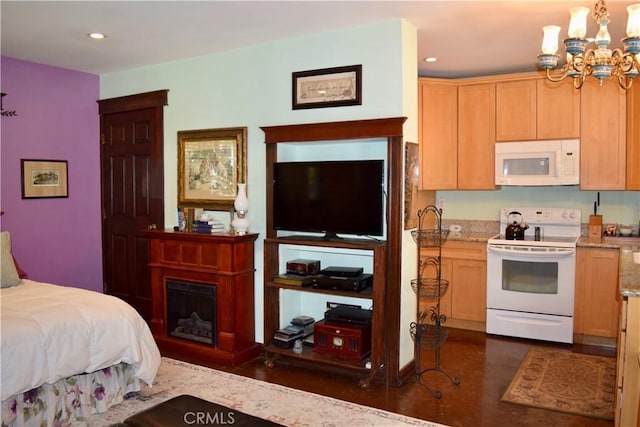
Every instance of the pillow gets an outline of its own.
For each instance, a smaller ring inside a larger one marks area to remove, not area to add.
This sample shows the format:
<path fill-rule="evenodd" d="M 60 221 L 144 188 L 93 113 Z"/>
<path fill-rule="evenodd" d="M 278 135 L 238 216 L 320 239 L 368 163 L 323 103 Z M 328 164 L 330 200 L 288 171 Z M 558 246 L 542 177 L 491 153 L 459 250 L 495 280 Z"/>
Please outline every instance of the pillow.
<path fill-rule="evenodd" d="M 4 231 L 0 233 L 0 288 L 5 288 L 15 286 L 21 283 L 22 281 L 19 276 L 14 263 L 11 252 L 10 232 Z"/>

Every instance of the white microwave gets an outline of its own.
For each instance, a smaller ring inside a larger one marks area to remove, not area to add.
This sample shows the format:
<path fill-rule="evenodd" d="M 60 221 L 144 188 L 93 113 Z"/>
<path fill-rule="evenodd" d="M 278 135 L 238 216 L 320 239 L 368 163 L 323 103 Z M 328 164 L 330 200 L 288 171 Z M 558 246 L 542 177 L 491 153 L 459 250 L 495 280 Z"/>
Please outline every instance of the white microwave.
<path fill-rule="evenodd" d="M 537 186 L 574 185 L 579 184 L 580 160 L 579 152 L 580 144 L 578 139 L 565 140 L 531 141 L 495 143 L 495 185 L 530 186 Z"/>

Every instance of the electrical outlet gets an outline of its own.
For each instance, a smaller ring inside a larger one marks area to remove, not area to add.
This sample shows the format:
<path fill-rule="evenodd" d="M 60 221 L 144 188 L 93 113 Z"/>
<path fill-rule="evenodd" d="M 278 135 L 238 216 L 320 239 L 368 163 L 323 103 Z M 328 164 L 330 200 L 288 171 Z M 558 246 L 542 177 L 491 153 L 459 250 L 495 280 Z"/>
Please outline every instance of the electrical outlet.
<path fill-rule="evenodd" d="M 446 202 L 444 198 L 438 198 L 436 203 L 436 207 L 444 211 L 445 207 L 445 202 Z"/>

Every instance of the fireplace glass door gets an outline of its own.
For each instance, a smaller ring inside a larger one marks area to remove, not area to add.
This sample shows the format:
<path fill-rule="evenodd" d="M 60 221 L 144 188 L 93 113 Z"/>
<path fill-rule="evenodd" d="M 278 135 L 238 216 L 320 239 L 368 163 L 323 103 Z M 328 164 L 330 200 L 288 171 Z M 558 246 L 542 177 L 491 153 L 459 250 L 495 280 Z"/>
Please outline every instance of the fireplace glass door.
<path fill-rule="evenodd" d="M 216 285 L 206 285 L 173 280 L 166 280 L 167 290 L 167 334 L 173 337 L 208 344 L 217 347 L 216 319 Z"/>

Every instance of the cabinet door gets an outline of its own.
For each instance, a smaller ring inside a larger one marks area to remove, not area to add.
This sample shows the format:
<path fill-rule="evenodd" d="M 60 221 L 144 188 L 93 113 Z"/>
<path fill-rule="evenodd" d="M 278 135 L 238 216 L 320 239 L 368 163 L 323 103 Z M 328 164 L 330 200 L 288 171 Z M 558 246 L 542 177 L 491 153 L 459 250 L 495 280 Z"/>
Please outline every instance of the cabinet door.
<path fill-rule="evenodd" d="M 544 139 L 579 138 L 580 134 L 580 91 L 574 88 L 571 80 L 568 79 L 560 83 L 551 82 L 545 79 L 539 79 L 536 84 L 537 112 L 537 139 Z"/>
<path fill-rule="evenodd" d="M 581 141 L 580 188 L 584 190 L 625 190 L 626 150 L 626 131 L 625 127 L 626 115 L 626 100 L 624 92 L 615 81 L 606 81 L 601 87 L 595 78 L 588 78 L 581 90 Z"/>
<path fill-rule="evenodd" d="M 494 169 L 495 155 L 495 83 L 482 83 L 484 84 L 462 85 L 458 89 L 458 189 L 481 190 L 485 189 L 490 190 L 495 189 L 495 173 Z"/>
<path fill-rule="evenodd" d="M 521 80 L 496 84 L 496 141 L 505 141 L 532 140 L 537 138 L 536 127 L 536 80 Z"/>
<path fill-rule="evenodd" d="M 457 86 L 451 83 L 442 83 L 420 78 L 419 83 L 419 147 L 420 169 L 419 188 L 424 190 L 457 189 L 457 145 L 458 141 L 457 126 Z"/>
<path fill-rule="evenodd" d="M 576 262 L 576 276 L 574 322 L 574 332 L 587 335 L 616 338 L 618 330 L 618 315 L 620 311 L 620 298 L 618 290 L 619 249 L 587 248 L 578 248 Z"/>
<path fill-rule="evenodd" d="M 637 81 L 627 92 L 627 151 L 626 190 L 640 190 L 640 85 Z"/>
<path fill-rule="evenodd" d="M 455 319 L 469 320 L 473 321 L 484 322 L 486 318 L 486 262 L 474 260 L 453 260 L 451 284 L 451 317 Z"/>

